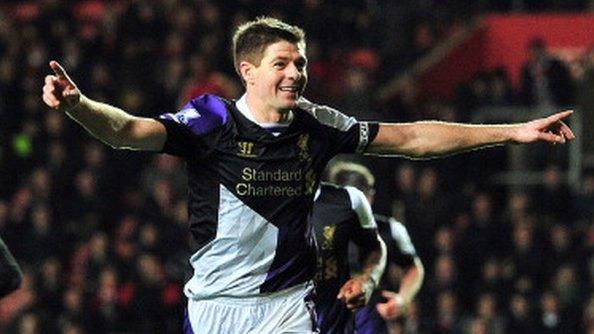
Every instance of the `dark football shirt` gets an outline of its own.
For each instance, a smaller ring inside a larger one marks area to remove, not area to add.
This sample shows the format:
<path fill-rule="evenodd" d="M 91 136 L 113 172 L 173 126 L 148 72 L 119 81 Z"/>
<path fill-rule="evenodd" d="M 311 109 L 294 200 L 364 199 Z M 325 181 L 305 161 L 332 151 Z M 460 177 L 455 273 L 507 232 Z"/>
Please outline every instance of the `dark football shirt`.
<path fill-rule="evenodd" d="M 163 152 L 184 157 L 187 163 L 189 198 L 189 220 L 194 252 L 189 261 L 195 271 L 183 290 L 188 298 L 199 299 L 221 296 L 251 296 L 282 290 L 313 279 L 316 263 L 315 244 L 311 227 L 307 220 L 321 175 L 328 161 L 337 154 L 363 152 L 377 134 L 378 124 L 359 122 L 333 109 L 301 99 L 293 113 L 294 117 L 290 125 L 277 136 L 251 121 L 237 109 L 236 103 L 211 95 L 204 95 L 190 101 L 179 113 L 162 115 L 159 119 L 167 129 L 167 137 Z"/>
<path fill-rule="evenodd" d="M 316 304 L 317 322 L 321 333 L 353 333 L 353 314 L 342 301 L 337 299 L 340 288 L 351 278 L 347 251 L 350 240 L 364 253 L 380 249 L 380 243 L 374 218 L 369 203 L 362 192 L 352 187 L 341 187 L 323 183 L 317 192 L 311 219 L 318 243 L 318 269 L 316 275 Z"/>

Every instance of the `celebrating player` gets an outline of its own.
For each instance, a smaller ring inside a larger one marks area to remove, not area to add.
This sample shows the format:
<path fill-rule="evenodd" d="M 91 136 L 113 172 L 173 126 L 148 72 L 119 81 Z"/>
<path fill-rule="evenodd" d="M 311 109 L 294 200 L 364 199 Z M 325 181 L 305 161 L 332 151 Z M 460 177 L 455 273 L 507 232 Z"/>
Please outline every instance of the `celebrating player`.
<path fill-rule="evenodd" d="M 234 65 L 247 91 L 238 101 L 228 101 L 213 95 L 196 97 L 177 113 L 165 114 L 157 119 L 135 117 L 118 108 L 89 99 L 78 88 L 58 62 L 49 62 L 54 74 L 46 76 L 42 98 L 49 107 L 63 111 L 97 138 L 113 147 L 161 152 L 182 156 L 186 159 L 189 178 L 190 229 L 194 242 L 194 254 L 189 258 L 195 273 L 183 288 L 188 300 L 188 331 L 197 330 L 206 333 L 309 333 L 313 331 L 310 296 L 316 264 L 315 242 L 307 218 L 321 174 L 327 162 L 338 153 L 385 154 L 417 158 L 441 156 L 472 149 L 507 143 L 529 143 L 540 141 L 563 143 L 575 135 L 562 121 L 572 113 L 564 112 L 526 123 L 509 125 L 470 125 L 436 122 L 398 124 L 359 122 L 333 109 L 307 101 L 302 95 L 307 82 L 306 47 L 303 30 L 272 18 L 260 18 L 238 27 L 233 37 Z"/>

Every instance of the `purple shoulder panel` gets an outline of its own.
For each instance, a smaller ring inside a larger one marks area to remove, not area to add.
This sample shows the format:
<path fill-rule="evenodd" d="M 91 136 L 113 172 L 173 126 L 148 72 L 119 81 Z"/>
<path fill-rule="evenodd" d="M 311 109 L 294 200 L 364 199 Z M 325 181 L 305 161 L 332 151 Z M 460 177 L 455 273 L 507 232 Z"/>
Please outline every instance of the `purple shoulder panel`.
<path fill-rule="evenodd" d="M 177 114 L 169 113 L 161 115 L 160 118 L 170 120 L 186 126 L 196 135 L 201 135 L 207 133 L 217 127 L 226 123 L 228 119 L 227 108 L 225 104 L 218 96 L 206 94 L 195 98 L 188 102 Z"/>

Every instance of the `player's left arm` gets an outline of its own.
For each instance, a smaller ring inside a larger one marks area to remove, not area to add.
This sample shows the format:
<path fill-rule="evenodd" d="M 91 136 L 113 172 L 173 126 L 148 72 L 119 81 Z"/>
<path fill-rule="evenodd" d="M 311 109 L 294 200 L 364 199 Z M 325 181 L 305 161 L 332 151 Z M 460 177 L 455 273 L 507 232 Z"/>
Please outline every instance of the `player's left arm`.
<path fill-rule="evenodd" d="M 387 247 L 377 231 L 377 226 L 369 203 L 362 192 L 352 187 L 345 187 L 349 193 L 352 203 L 352 208 L 357 215 L 359 223 L 359 229 L 355 230 L 353 241 L 358 245 L 366 256 L 363 260 L 363 263 L 361 272 L 346 282 L 340 290 L 337 298 L 344 300 L 348 309 L 355 309 L 364 306 L 369 300 L 373 291 L 380 281 L 386 266 L 387 258 Z"/>
<path fill-rule="evenodd" d="M 509 143 L 526 144 L 542 141 L 554 144 L 563 144 L 567 141 L 575 138 L 571 129 L 562 121 L 570 116 L 574 111 L 563 111 L 550 116 L 524 123 L 510 124 L 484 125 L 453 123 L 434 121 L 425 121 L 409 123 L 380 123 L 378 133 L 366 149 L 366 153 L 373 154 L 400 155 L 412 158 L 428 158 L 444 156 L 470 150 Z"/>
<path fill-rule="evenodd" d="M 424 267 L 419 257 L 415 256 L 413 264 L 405 268 L 405 273 L 401 282 L 399 290 L 397 293 L 386 290 L 382 291 L 382 296 L 388 300 L 383 303 L 379 303 L 376 307 L 379 314 L 386 320 L 393 320 L 405 313 L 419 291 L 424 278 Z"/>

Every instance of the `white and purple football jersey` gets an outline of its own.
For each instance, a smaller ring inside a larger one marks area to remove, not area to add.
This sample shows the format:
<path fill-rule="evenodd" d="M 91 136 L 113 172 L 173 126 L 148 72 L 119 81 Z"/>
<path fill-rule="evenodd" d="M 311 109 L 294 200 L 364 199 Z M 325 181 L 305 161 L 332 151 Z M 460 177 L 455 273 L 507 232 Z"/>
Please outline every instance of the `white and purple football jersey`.
<path fill-rule="evenodd" d="M 321 175 L 328 161 L 337 154 L 363 152 L 377 134 L 378 124 L 359 122 L 333 109 L 301 99 L 290 123 L 280 134 L 275 135 L 247 118 L 234 103 L 212 95 L 204 95 L 191 100 L 179 113 L 162 115 L 159 119 L 167 129 L 167 140 L 162 152 L 184 157 L 187 163 L 188 175 L 190 229 L 194 252 L 189 261 L 195 271 L 183 290 L 188 298 L 201 299 L 222 296 L 250 296 L 282 290 L 313 279 L 316 268 L 316 248 L 312 229 L 307 220 Z"/>

